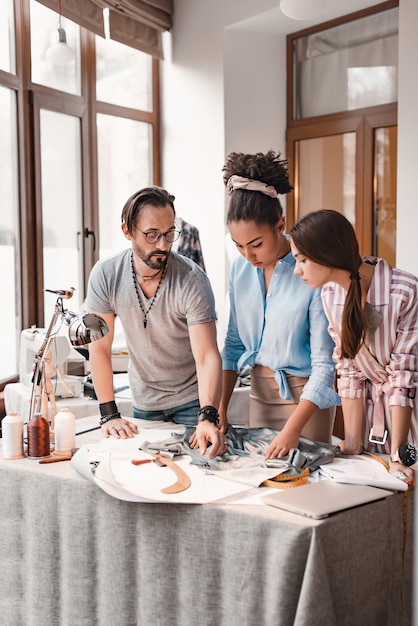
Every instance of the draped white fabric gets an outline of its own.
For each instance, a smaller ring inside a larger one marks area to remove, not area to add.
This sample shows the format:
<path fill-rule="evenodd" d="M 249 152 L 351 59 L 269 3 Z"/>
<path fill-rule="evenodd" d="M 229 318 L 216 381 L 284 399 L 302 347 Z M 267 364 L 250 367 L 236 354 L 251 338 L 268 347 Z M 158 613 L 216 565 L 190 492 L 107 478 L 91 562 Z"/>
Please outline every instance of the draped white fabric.
<path fill-rule="evenodd" d="M 299 119 L 393 102 L 397 102 L 398 29 L 398 17 L 397 8 L 382 13 L 300 38 L 295 42 L 296 94 L 296 118 Z"/>

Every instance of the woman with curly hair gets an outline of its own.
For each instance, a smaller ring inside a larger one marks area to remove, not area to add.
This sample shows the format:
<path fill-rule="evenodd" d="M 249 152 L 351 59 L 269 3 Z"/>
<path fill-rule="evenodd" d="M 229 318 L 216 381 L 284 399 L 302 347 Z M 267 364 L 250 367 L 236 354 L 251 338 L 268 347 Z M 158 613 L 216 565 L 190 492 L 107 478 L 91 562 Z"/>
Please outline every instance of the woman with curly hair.
<path fill-rule="evenodd" d="M 280 431 L 269 447 L 265 459 L 286 455 L 290 449 L 297 447 L 301 435 L 313 440 L 330 442 L 338 396 L 334 389 L 335 369 L 332 359 L 333 343 L 327 331 L 327 322 L 321 302 L 320 289 L 312 291 L 294 275 L 295 260 L 291 253 L 289 239 L 285 234 L 285 219 L 278 195 L 291 192 L 286 163 L 273 150 L 264 154 L 230 153 L 224 166 L 224 182 L 231 197 L 227 217 L 227 223 L 231 237 L 240 255 L 232 263 L 229 284 L 230 312 L 223 353 L 223 390 L 219 411 L 222 429 L 226 430 L 228 404 L 239 373 L 246 366 L 251 366 L 250 427 L 268 427 Z"/>
<path fill-rule="evenodd" d="M 339 445 L 344 453 L 357 454 L 363 450 L 391 454 L 390 471 L 404 480 L 414 476 L 410 467 L 416 460 L 413 446 L 418 444 L 418 412 L 416 400 L 418 381 L 418 278 L 404 271 L 393 268 L 382 258 L 360 256 L 358 242 L 352 224 L 338 211 L 320 210 L 306 215 L 290 230 L 292 251 L 296 259 L 295 273 L 315 291 L 323 285 L 322 298 L 325 312 L 329 320 L 329 331 L 335 342 L 334 360 L 337 364 L 338 387 L 342 400 L 345 440 Z"/>

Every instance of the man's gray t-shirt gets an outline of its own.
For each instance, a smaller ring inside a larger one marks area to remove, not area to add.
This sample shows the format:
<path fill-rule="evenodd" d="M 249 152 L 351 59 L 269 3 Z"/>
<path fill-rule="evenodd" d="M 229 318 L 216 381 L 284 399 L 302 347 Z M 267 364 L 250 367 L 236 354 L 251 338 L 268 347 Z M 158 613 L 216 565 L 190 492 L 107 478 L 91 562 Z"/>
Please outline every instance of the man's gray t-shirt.
<path fill-rule="evenodd" d="M 131 262 L 131 248 L 96 263 L 90 275 L 86 302 L 88 307 L 99 313 L 113 313 L 119 317 L 124 330 L 129 354 L 129 377 L 133 406 L 143 410 L 166 410 L 197 399 L 198 391 L 195 363 L 191 349 L 188 326 L 196 324 L 216 321 L 214 295 L 207 275 L 191 260 L 171 251 L 167 272 L 147 317 L 147 327 L 144 329 L 144 316 L 137 299 Z M 138 285 L 138 291 L 144 310 L 148 311 L 152 298 L 147 299 Z"/>

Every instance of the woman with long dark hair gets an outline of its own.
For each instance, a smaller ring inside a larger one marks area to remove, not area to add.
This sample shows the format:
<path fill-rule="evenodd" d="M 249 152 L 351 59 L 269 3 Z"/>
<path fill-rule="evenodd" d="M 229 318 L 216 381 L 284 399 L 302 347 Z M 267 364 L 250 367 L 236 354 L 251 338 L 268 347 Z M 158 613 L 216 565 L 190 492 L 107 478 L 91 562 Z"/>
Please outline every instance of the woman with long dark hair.
<path fill-rule="evenodd" d="M 329 323 L 329 331 L 335 342 L 334 359 L 337 365 L 338 388 L 342 401 L 345 437 L 340 447 L 344 453 L 357 454 L 363 450 L 391 454 L 390 471 L 410 478 L 414 475 L 409 467 L 416 461 L 414 447 L 418 442 L 416 394 L 418 382 L 418 278 L 409 273 L 393 268 L 382 258 L 360 256 L 357 238 L 351 223 L 338 211 L 321 210 L 307 214 L 290 231 L 292 252 L 296 260 L 295 273 L 314 290 L 322 287 L 322 300 Z"/>

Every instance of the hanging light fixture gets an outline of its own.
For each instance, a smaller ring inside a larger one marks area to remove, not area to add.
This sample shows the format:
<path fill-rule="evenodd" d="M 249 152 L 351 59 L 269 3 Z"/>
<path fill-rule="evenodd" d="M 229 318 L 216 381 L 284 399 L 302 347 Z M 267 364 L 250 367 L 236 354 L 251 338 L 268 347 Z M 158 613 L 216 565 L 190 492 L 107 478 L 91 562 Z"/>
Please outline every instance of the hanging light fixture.
<path fill-rule="evenodd" d="M 318 16 L 323 12 L 324 12 L 327 6 L 327 0 L 280 0 L 280 7 L 283 13 L 289 18 L 297 20 L 308 20 Z"/>
<path fill-rule="evenodd" d="M 45 55 L 47 60 L 54 65 L 64 66 L 70 64 L 73 60 L 75 56 L 75 52 L 67 43 L 66 33 L 61 23 L 62 13 L 62 2 L 59 0 L 59 18 L 57 31 L 58 35 L 58 40 L 47 49 Z"/>

